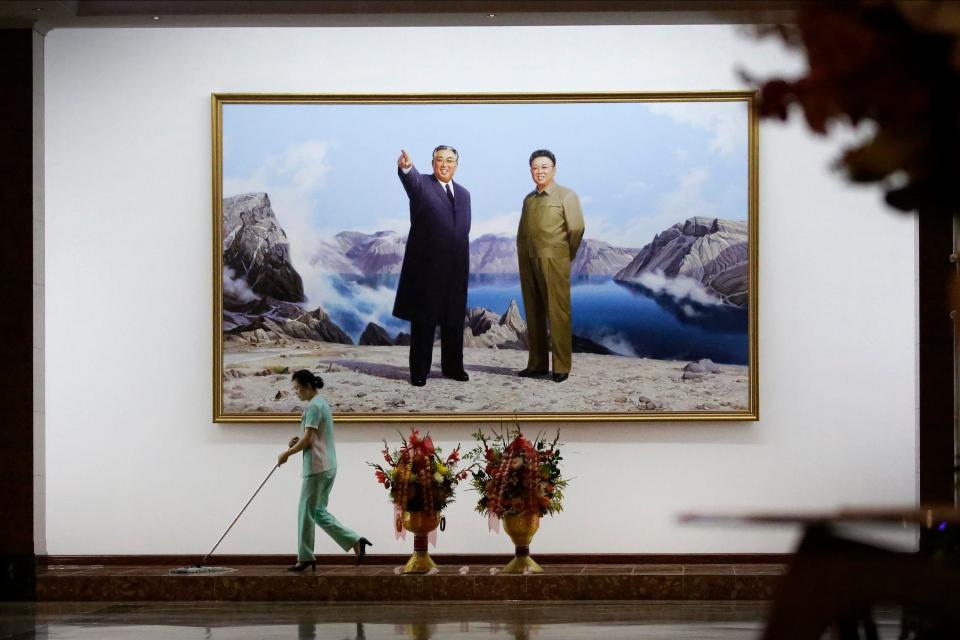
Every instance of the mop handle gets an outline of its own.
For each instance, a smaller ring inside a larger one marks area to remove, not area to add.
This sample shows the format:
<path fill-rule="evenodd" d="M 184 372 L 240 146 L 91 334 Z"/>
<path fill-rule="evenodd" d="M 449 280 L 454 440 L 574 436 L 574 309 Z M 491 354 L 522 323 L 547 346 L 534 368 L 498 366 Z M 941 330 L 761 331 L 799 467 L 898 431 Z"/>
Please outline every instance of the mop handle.
<path fill-rule="evenodd" d="M 279 466 L 279 463 L 272 468 L 270 472 L 256 490 L 227 529 L 207 555 L 203 558 L 198 566 L 202 566 L 213 553 L 236 523 L 256 496 Z"/>

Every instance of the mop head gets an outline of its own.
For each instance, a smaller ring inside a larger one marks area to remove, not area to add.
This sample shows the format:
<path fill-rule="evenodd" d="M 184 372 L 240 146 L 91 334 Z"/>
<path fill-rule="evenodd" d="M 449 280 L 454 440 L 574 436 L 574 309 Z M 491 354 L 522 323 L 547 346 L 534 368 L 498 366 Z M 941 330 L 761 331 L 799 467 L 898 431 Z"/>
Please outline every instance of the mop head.
<path fill-rule="evenodd" d="M 169 571 L 170 574 L 211 574 L 228 573 L 236 570 L 232 568 L 220 567 L 211 567 L 196 565 L 192 566 L 176 568 Z"/>

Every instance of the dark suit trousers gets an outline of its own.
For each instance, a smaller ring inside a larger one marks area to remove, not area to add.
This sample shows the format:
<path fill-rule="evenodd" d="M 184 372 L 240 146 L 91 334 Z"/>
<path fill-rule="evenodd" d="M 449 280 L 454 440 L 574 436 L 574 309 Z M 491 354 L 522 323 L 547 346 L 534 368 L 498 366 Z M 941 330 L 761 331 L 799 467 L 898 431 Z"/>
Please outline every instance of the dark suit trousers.
<path fill-rule="evenodd" d="M 432 360 L 433 345 L 437 325 L 432 323 L 411 322 L 411 342 L 409 354 L 410 378 L 426 378 L 430 371 Z M 455 325 L 441 325 L 441 370 L 445 373 L 458 373 L 463 371 L 463 337 L 464 327 L 462 323 Z"/>

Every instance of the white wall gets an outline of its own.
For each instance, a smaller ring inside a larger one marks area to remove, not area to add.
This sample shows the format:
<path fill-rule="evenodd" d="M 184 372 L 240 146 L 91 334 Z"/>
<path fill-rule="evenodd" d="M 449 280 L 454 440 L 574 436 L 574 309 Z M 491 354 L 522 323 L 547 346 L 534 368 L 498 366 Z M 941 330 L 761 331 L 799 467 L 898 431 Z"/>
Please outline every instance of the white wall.
<path fill-rule="evenodd" d="M 209 93 L 213 92 L 416 92 L 690 90 L 741 88 L 735 69 L 796 71 L 800 64 L 773 42 L 758 44 L 723 26 L 599 26 L 542 28 L 158 29 L 55 30 L 46 41 L 46 537 L 49 554 L 205 553 L 272 465 L 296 425 L 216 425 L 211 423 L 211 249 Z M 803 508 L 914 502 L 916 494 L 915 238 L 913 220 L 886 212 L 875 189 L 852 189 L 826 167 L 839 150 L 835 141 L 814 140 L 795 119 L 791 125 L 764 124 L 761 131 L 760 276 L 761 422 L 737 424 L 576 424 L 563 427 L 571 484 L 564 514 L 545 522 L 533 545 L 537 552 L 777 552 L 789 550 L 795 539 L 792 530 L 679 526 L 674 515 L 690 509 Z M 390 506 L 363 461 L 376 459 L 381 437 L 395 438 L 395 425 L 339 425 L 337 431 L 340 471 L 330 509 L 376 543 L 376 552 L 408 552 L 411 543 L 393 541 Z M 221 547 L 227 553 L 293 553 L 298 472 L 292 464 L 280 470 Z M 485 521 L 471 512 L 472 494 L 464 493 L 451 509 L 438 552 L 507 552 L 507 537 L 487 534 Z M 475 425 L 446 425 L 431 429 L 441 443 L 466 442 Z M 339 551 L 324 535 L 318 537 L 318 554 Z"/>

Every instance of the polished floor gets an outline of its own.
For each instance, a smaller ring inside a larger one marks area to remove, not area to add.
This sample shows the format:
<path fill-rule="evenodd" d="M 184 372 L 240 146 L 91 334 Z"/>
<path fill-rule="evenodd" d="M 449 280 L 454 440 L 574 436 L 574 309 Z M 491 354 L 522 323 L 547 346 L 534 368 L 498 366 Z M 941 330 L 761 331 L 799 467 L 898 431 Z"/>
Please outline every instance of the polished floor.
<path fill-rule="evenodd" d="M 403 566 L 369 564 L 358 567 L 342 565 L 320 566 L 303 574 L 290 574 L 283 565 L 234 565 L 229 573 L 208 575 L 171 575 L 169 566 L 79 565 L 50 565 L 37 572 L 37 599 L 43 601 L 99 601 L 122 602 L 181 601 L 326 601 L 330 602 L 431 601 L 530 601 L 693 600 L 771 600 L 784 574 L 784 565 L 742 564 L 593 565 L 563 564 L 544 565 L 542 574 L 525 576 L 497 573 L 502 566 L 480 565 L 462 566 L 441 564 L 436 575 L 406 576 L 397 574 Z"/>
<path fill-rule="evenodd" d="M 768 604 L 764 602 L 583 602 L 519 603 L 460 602 L 454 603 L 207 603 L 0 603 L 0 639 L 103 640 L 285 639 L 296 640 L 454 639 L 463 640 L 539 639 L 543 640 L 582 639 L 624 640 L 629 639 L 734 640 L 759 638 Z M 895 640 L 899 632 L 896 611 L 876 611 L 881 640 Z"/>

